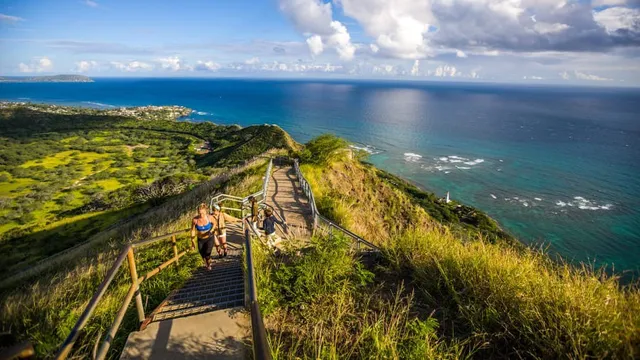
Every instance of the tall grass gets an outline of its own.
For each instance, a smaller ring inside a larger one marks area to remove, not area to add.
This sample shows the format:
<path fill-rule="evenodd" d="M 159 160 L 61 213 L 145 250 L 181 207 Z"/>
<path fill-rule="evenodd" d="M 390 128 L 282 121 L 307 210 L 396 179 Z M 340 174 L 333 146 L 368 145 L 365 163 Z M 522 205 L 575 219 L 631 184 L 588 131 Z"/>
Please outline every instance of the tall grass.
<path fill-rule="evenodd" d="M 27 340 L 33 343 L 39 357 L 45 358 L 52 355 L 68 334 L 117 256 L 123 242 L 159 235 L 187 228 L 199 202 L 206 201 L 216 192 L 225 192 L 245 196 L 260 188 L 266 165 L 264 158 L 255 161 L 240 169 L 203 185 L 187 193 L 178 196 L 138 218 L 137 223 L 127 223 L 116 232 L 120 237 L 100 243 L 89 255 L 72 258 L 66 266 L 52 268 L 46 273 L 40 274 L 37 280 L 12 289 L 7 289 L 1 300 L 0 321 L 3 331 L 11 332 L 15 341 Z M 120 271 L 101 302 L 74 349 L 73 358 L 87 358 L 100 333 L 105 334 L 112 322 L 130 284 L 128 271 L 125 265 Z M 141 289 L 147 312 L 154 308 L 174 289 L 189 277 L 194 268 L 202 264 L 196 252 L 180 258 L 180 265 L 165 270 L 142 284 Z M 136 259 L 139 273 L 145 273 L 174 255 L 169 242 L 161 242 L 144 248 L 137 252 Z M 131 305 L 109 354 L 109 358 L 117 358 L 129 332 L 135 330 L 137 326 L 135 311 Z M 179 251 L 186 249 L 190 244 L 188 237 L 180 237 L 178 241 Z"/>
<path fill-rule="evenodd" d="M 387 248 L 386 257 L 390 262 L 389 270 L 409 277 L 413 285 L 421 290 L 423 303 L 439 313 L 438 318 L 452 326 L 446 330 L 446 335 L 464 339 L 472 337 L 481 339 L 487 343 L 481 354 L 495 357 L 516 358 L 536 357 L 585 359 L 590 358 L 634 358 L 640 355 L 640 293 L 635 287 L 621 288 L 616 279 L 588 267 L 554 263 L 543 253 L 532 251 L 522 251 L 489 243 L 481 239 L 471 242 L 460 242 L 448 230 L 430 231 L 415 229 L 393 239 Z"/>
<path fill-rule="evenodd" d="M 277 257 L 266 251 L 261 244 L 256 244 L 256 262 L 260 302 L 265 316 L 274 359 L 295 359 L 304 358 L 327 359 L 458 359 L 470 356 L 469 348 L 457 341 L 443 341 L 437 337 L 438 322 L 435 318 L 419 314 L 412 294 L 401 283 L 383 284 L 349 251 L 350 246 L 346 240 L 336 237 L 332 239 L 314 238 L 311 247 L 306 249 L 303 256 L 294 248 Z"/>
<path fill-rule="evenodd" d="M 415 291 L 414 302 L 420 316 L 431 314 L 441 325 L 436 332 L 440 338 L 472 345 L 483 344 L 478 348 L 466 348 L 477 357 L 515 358 L 628 359 L 640 357 L 640 292 L 636 285 L 622 287 L 616 278 L 585 265 L 575 265 L 554 261 L 542 252 L 501 243 L 493 244 L 477 232 L 459 232 L 435 221 L 405 194 L 380 179 L 375 171 L 353 160 L 343 158 L 323 166 L 308 164 L 301 168 L 312 185 L 320 211 L 346 227 L 383 248 L 382 271 L 392 278 L 405 279 L 405 284 Z"/>

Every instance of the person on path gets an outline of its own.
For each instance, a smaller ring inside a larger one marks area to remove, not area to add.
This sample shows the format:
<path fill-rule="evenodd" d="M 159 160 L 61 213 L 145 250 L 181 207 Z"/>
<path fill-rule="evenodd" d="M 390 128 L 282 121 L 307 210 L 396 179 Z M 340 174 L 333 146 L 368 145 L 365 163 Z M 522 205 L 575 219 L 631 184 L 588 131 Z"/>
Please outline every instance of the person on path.
<path fill-rule="evenodd" d="M 192 219 L 191 236 L 193 238 L 197 236 L 198 240 L 197 241 L 198 250 L 204 262 L 204 267 L 209 270 L 211 270 L 211 254 L 214 243 L 214 221 L 213 216 L 209 215 L 207 206 L 204 202 L 197 207 L 198 215 Z"/>
<path fill-rule="evenodd" d="M 241 222 L 242 220 L 234 217 L 223 212 L 218 204 L 214 204 L 211 215 L 213 220 L 214 228 L 214 243 L 219 257 L 227 256 L 226 228 L 226 222 Z"/>
<path fill-rule="evenodd" d="M 286 227 L 286 222 L 278 220 L 273 214 L 273 212 L 270 208 L 264 209 L 265 217 L 263 223 L 263 229 L 265 233 L 265 236 L 267 244 L 270 248 L 275 248 L 276 244 L 280 241 L 280 237 L 276 233 L 275 225 L 276 223 Z"/>

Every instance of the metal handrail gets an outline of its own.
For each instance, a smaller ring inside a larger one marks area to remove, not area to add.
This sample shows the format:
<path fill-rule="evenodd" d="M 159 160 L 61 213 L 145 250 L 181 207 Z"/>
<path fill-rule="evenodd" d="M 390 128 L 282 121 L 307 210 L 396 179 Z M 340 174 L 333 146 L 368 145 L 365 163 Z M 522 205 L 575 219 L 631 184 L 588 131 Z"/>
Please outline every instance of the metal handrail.
<path fill-rule="evenodd" d="M 319 230 L 326 233 L 332 238 L 334 229 L 352 239 L 356 244 L 357 250 L 361 250 L 361 245 L 363 245 L 370 250 L 376 251 L 380 251 L 380 248 L 374 245 L 370 242 L 330 220 L 319 213 L 311 186 L 302 173 L 300 169 L 298 159 L 294 159 L 294 170 L 302 188 L 310 203 L 313 220 L 313 228 L 315 232 Z"/>
<path fill-rule="evenodd" d="M 141 283 L 155 275 L 168 266 L 177 261 L 194 247 L 193 239 L 191 239 L 191 247 L 179 254 L 177 250 L 176 236 L 191 230 L 187 229 L 176 232 L 125 245 L 121 251 L 107 274 L 71 331 L 61 346 L 54 359 L 66 359 L 70 353 L 82 330 L 86 325 L 118 272 L 123 265 L 125 258 L 127 259 L 131 278 L 131 284 L 128 292 L 107 334 L 95 355 L 95 359 L 102 359 L 106 356 L 115 335 L 121 324 L 127 309 L 135 295 L 138 319 L 141 323 L 145 320 L 144 308 L 142 304 L 142 298 L 139 289 Z M 138 279 L 134 250 L 138 248 L 171 238 L 174 256 Z"/>
<path fill-rule="evenodd" d="M 258 298 L 257 288 L 254 268 L 253 264 L 252 245 L 250 233 L 250 228 L 255 234 L 255 230 L 245 218 L 244 220 L 247 224 L 244 231 L 245 237 L 245 253 L 247 269 L 248 293 L 249 306 L 251 316 L 252 338 L 254 359 L 259 360 L 271 360 L 272 358 L 269 344 L 267 339 L 267 335 L 260 309 Z"/>

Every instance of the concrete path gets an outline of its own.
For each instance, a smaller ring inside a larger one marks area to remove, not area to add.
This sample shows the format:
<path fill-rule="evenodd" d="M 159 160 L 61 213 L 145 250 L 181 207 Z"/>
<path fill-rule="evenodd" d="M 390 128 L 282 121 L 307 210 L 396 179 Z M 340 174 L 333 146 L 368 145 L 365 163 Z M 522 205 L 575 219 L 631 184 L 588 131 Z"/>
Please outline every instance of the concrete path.
<path fill-rule="evenodd" d="M 301 188 L 292 166 L 274 167 L 268 190 L 267 203 L 272 206 L 281 218 L 285 219 L 288 225 L 290 234 L 297 238 L 309 238 L 312 232 L 311 211 L 308 201 Z"/>
<path fill-rule="evenodd" d="M 244 282 L 241 255 L 243 238 L 241 224 L 228 224 L 227 229 L 227 238 L 229 245 L 229 257 L 218 259 L 214 248 L 213 270 L 197 269 L 185 284 L 168 296 L 166 300 L 150 315 L 152 321 L 144 330 L 130 333 L 120 359 L 146 359 L 245 359 L 251 351 L 247 345 L 251 332 L 249 315 L 244 308 Z"/>
<path fill-rule="evenodd" d="M 241 306 L 236 308 L 225 309 L 194 316 L 172 319 L 151 323 L 144 331 L 131 333 L 120 359 L 127 360 L 141 360 L 152 359 L 156 360 L 189 359 L 246 359 L 250 353 L 248 346 L 250 330 L 250 319 Z"/>

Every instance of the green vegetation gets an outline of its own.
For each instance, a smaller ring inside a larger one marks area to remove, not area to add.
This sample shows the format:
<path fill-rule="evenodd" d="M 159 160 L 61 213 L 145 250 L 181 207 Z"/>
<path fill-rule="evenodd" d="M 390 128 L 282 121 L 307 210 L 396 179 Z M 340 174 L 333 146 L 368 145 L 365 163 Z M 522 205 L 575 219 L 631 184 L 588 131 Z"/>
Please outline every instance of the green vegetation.
<path fill-rule="evenodd" d="M 91 248 L 62 265 L 38 276 L 37 281 L 25 282 L 19 287 L 6 292 L 1 298 L 0 323 L 3 330 L 11 334 L 10 339 L 2 338 L 5 343 L 28 340 L 34 344 L 39 358 L 51 357 L 68 334 L 114 261 L 124 243 L 164 234 L 187 228 L 198 204 L 218 192 L 231 193 L 246 196 L 260 188 L 266 165 L 264 158 L 228 172 L 229 176 L 224 175 L 205 182 L 191 190 L 175 196 L 116 228 L 117 235 L 112 237 L 114 242 L 99 241 Z M 125 265 L 117 275 L 74 349 L 73 358 L 88 358 L 99 333 L 105 334 L 112 322 L 130 285 L 128 270 Z M 191 276 L 193 270 L 202 264 L 197 252 L 192 252 L 180 259 L 180 267 L 172 266 L 142 284 L 141 289 L 148 313 L 161 303 L 172 290 L 178 287 Z M 174 255 L 168 240 L 136 250 L 136 260 L 139 274 L 146 273 Z M 134 306 L 131 305 L 110 350 L 109 359 L 118 357 L 129 333 L 137 329 L 138 324 Z M 178 238 L 179 252 L 191 246 L 188 237 L 182 236 Z"/>
<path fill-rule="evenodd" d="M 375 273 L 366 268 L 358 257 L 349 251 L 349 241 L 338 237 L 332 239 L 315 238 L 303 255 L 298 255 L 295 249 L 287 251 L 277 257 L 256 242 L 256 259 L 260 300 L 267 323 L 274 359 L 297 359 L 302 358 L 333 359 L 463 359 L 471 354 L 470 348 L 455 340 L 449 341 L 438 337 L 438 321 L 430 314 L 421 314 L 422 309 L 418 308 L 412 291 L 404 285 L 401 279 L 393 279 L 382 273 Z"/>
<path fill-rule="evenodd" d="M 489 227 L 485 220 L 471 221 L 455 206 L 451 208 L 403 181 L 362 163 L 348 151 L 336 151 L 336 146 L 326 136 L 315 152 L 329 149 L 334 156 L 327 162 L 310 161 L 301 167 L 312 186 L 320 212 L 381 247 L 382 251 L 378 259 L 353 259 L 339 242 L 319 241 L 301 257 L 292 252 L 277 260 L 267 254 L 260 262 L 260 290 L 265 306 L 270 337 L 278 358 L 456 358 L 512 358 L 631 359 L 640 356 L 640 293 L 635 286 L 621 287 L 617 280 L 587 266 L 579 267 L 550 260 L 547 255 L 512 243 L 497 227 Z M 306 159 L 316 159 L 312 151 Z M 370 265 L 366 271 L 363 263 Z"/>
<path fill-rule="evenodd" d="M 280 128 L 272 126 L 256 126 L 243 129 L 236 126 L 221 126 L 209 123 L 176 122 L 174 117 L 189 113 L 188 109 L 177 107 L 158 107 L 130 108 L 106 111 L 46 105 L 20 105 L 3 103 L 0 107 L 0 212 L 0 250 L 2 254 L 0 269 L 3 273 L 13 273 L 27 268 L 40 260 L 80 243 L 128 218 L 160 204 L 169 198 L 189 190 L 213 176 L 240 164 L 273 148 L 287 148 L 292 141 Z M 139 115 L 142 120 L 121 114 Z"/>

